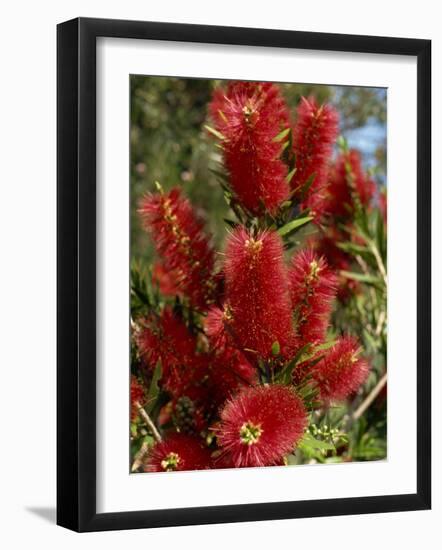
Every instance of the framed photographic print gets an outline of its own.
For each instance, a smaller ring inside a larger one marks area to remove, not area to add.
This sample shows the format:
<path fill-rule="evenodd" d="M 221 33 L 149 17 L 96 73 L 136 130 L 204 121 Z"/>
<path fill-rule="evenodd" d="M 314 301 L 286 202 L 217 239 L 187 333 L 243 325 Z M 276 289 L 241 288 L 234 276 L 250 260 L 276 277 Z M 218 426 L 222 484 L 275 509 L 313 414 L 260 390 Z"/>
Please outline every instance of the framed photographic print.
<path fill-rule="evenodd" d="M 430 41 L 424 40 L 79 18 L 58 25 L 58 425 L 57 523 L 76 532 L 428 509 L 431 505 L 430 209 Z"/>

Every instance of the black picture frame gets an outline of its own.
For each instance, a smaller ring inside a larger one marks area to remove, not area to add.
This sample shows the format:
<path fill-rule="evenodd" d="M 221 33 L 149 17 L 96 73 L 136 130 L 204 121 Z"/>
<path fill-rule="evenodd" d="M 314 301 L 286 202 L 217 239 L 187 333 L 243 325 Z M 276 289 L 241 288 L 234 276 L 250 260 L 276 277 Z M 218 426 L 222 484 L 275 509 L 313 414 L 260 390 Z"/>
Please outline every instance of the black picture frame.
<path fill-rule="evenodd" d="M 170 526 L 251 521 L 430 509 L 431 500 L 431 233 L 431 40 L 347 35 L 182 24 L 79 18 L 57 25 L 58 58 L 57 63 L 57 178 L 58 182 L 57 303 L 57 524 L 78 532 Z M 417 355 L 417 493 L 366 497 L 234 505 L 108 513 L 96 512 L 96 201 L 96 37 L 109 37 L 271 47 L 413 56 L 417 58 Z"/>

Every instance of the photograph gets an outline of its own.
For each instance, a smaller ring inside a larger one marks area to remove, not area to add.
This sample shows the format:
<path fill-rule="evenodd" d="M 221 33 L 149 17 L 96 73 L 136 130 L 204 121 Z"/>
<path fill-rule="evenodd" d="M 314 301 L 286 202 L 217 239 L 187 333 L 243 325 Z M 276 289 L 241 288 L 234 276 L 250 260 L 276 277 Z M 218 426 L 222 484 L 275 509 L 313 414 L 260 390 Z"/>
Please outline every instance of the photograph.
<path fill-rule="evenodd" d="M 305 83 L 286 83 L 199 79 L 131 74 L 130 79 L 130 368 L 129 472 L 141 473 L 260 467 L 283 467 L 387 460 L 387 89 Z"/>

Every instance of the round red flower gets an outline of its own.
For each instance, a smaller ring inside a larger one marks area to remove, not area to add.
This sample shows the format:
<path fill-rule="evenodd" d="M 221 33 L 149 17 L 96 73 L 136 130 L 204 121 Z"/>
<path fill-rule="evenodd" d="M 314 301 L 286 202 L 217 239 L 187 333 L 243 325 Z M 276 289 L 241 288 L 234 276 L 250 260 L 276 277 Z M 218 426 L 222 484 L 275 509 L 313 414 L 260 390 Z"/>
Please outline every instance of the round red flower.
<path fill-rule="evenodd" d="M 210 466 L 211 459 L 209 450 L 196 438 L 179 433 L 175 433 L 162 441 L 155 444 L 150 451 L 145 466 L 145 472 L 179 471 L 208 469 Z"/>
<path fill-rule="evenodd" d="M 283 456 L 291 452 L 303 434 L 306 423 L 306 412 L 302 401 L 291 388 L 280 385 L 252 387 L 244 390 L 229 401 L 221 412 L 221 419 L 217 434 L 219 445 L 230 455 L 235 467 L 276 465 L 281 463 Z"/>

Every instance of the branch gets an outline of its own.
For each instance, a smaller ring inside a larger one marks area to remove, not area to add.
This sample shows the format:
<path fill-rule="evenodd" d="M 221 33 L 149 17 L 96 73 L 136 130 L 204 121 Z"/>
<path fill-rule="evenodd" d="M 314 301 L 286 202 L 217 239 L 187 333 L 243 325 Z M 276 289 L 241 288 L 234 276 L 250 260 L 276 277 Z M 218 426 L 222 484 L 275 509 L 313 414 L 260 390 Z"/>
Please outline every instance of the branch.
<path fill-rule="evenodd" d="M 153 436 L 157 442 L 161 442 L 162 438 L 156 427 L 154 423 L 148 414 L 144 409 L 140 403 L 139 401 L 135 401 L 135 407 L 137 408 L 138 412 L 149 428 Z"/>
<path fill-rule="evenodd" d="M 139 450 L 136 454 L 134 458 L 134 461 L 131 467 L 131 472 L 135 472 L 142 465 L 144 458 L 146 455 L 149 449 L 149 445 L 145 442 L 143 442 Z"/>
<path fill-rule="evenodd" d="M 379 270 L 383 278 L 385 286 L 387 287 L 387 275 L 386 270 L 379 252 L 375 244 L 370 240 L 369 239 L 368 244 L 372 253 L 376 260 L 378 267 Z"/>
<path fill-rule="evenodd" d="M 357 421 L 366 411 L 379 394 L 385 385 L 387 381 L 387 373 L 385 373 L 379 381 L 375 387 L 352 415 L 352 422 Z"/>

